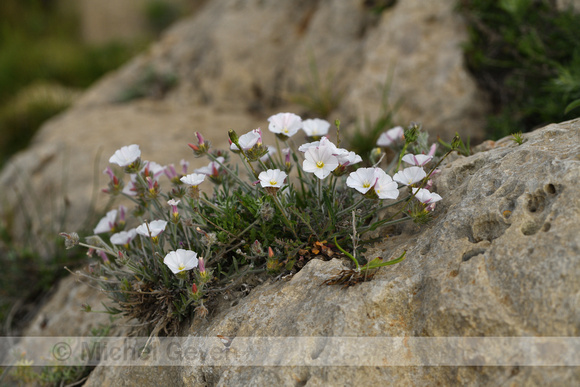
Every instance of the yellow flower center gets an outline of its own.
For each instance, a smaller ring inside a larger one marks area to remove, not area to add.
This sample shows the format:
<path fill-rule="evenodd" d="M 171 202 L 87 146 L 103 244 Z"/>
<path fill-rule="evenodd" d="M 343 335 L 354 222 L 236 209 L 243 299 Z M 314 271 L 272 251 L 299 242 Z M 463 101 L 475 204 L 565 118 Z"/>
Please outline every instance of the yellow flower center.
<path fill-rule="evenodd" d="M 323 168 L 324 166 L 324 162 L 322 161 L 318 161 L 317 163 L 316 161 L 316 166 L 319 168 Z"/>
<path fill-rule="evenodd" d="M 363 183 L 363 188 L 369 188 L 370 186 L 370 182 L 366 181 Z"/>
<path fill-rule="evenodd" d="M 181 271 L 185 269 L 185 265 L 184 264 L 180 264 L 178 267 L 178 270 Z"/>
<path fill-rule="evenodd" d="M 270 183 L 270 185 L 277 185 L 277 181 L 273 180 L 271 180 Z"/>

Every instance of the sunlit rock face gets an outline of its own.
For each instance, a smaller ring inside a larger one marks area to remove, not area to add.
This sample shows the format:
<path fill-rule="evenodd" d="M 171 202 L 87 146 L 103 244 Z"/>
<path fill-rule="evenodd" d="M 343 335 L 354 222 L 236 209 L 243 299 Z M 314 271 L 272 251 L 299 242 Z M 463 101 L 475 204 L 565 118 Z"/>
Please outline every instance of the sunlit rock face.
<path fill-rule="evenodd" d="M 224 353 L 218 335 L 234 337 L 229 355 L 223 355 L 204 366 L 200 357 L 181 362 L 182 367 L 98 367 L 86 382 L 88 386 L 116 384 L 120 381 L 141 381 L 146 385 L 156 385 L 173 381 L 194 385 L 366 385 L 494 384 L 507 382 L 517 385 L 574 384 L 580 377 L 577 367 L 519 367 L 517 359 L 504 356 L 511 348 L 494 345 L 480 349 L 480 355 L 472 357 L 451 344 L 447 353 L 426 351 L 424 346 L 415 346 L 417 338 L 574 337 L 579 335 L 580 253 L 579 224 L 580 196 L 576 187 L 580 177 L 580 119 L 548 126 L 525 135 L 525 142 L 519 146 L 509 138 L 483 145 L 480 152 L 468 157 L 459 156 L 445 165 L 434 183 L 444 199 L 437 204 L 434 221 L 422 228 L 412 225 L 399 229 L 367 252 L 367 256 L 392 259 L 406 249 L 408 257 L 400 264 L 380 269 L 373 280 L 345 288 L 323 285 L 324 281 L 346 268 L 349 262 L 313 260 L 290 279 L 265 282 L 240 299 L 224 293 L 207 319 L 194 319 L 180 334 L 190 338 L 192 347 L 201 338 L 208 338 L 206 347 L 193 348 L 205 354 Z M 399 347 L 393 349 L 398 357 L 385 358 L 390 353 L 382 346 L 389 337 L 400 337 Z M 545 346 L 537 355 L 538 361 L 548 361 L 559 353 L 557 347 Z M 262 344 L 248 350 L 247 343 L 250 338 L 271 338 L 270 346 Z M 470 367 L 465 365 L 491 365 L 498 358 L 502 366 Z M 457 363 L 445 363 L 455 353 Z M 527 355 L 524 347 L 515 354 Z"/>

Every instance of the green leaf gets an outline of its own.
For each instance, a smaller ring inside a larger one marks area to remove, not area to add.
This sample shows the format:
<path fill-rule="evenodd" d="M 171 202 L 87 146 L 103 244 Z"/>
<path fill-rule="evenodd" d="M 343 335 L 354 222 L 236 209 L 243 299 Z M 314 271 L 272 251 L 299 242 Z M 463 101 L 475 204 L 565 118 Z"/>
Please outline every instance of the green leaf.
<path fill-rule="evenodd" d="M 580 107 L 580 99 L 578 99 L 569 104 L 566 108 L 564 114 L 566 114 L 572 110 L 576 109 L 576 108 Z"/>
<path fill-rule="evenodd" d="M 385 262 L 383 262 L 382 258 L 378 257 L 369 262 L 360 269 L 362 270 L 369 270 L 385 266 L 392 265 L 398 263 L 399 263 L 404 260 L 406 254 L 406 250 L 396 259 Z"/>

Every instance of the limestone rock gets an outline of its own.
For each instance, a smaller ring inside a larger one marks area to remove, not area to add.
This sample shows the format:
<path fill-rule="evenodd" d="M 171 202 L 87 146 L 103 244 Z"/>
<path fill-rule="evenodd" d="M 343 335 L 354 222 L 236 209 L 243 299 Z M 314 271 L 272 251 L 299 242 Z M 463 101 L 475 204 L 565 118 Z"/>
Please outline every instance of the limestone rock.
<path fill-rule="evenodd" d="M 525 135 L 526 142 L 519 146 L 508 138 L 496 142 L 492 149 L 467 157 L 462 157 L 444 166 L 436 181 L 437 189 L 444 199 L 435 210 L 436 219 L 424 228 L 412 227 L 379 243 L 368 255 L 392 258 L 407 250 L 407 259 L 398 265 L 382 268 L 373 280 L 345 289 L 335 286 L 321 286 L 323 281 L 345 267 L 341 261 L 311 261 L 289 281 L 271 282 L 257 287 L 246 297 L 211 314 L 208 320 L 195 319 L 183 334 L 192 337 L 236 336 L 240 341 L 245 337 L 293 337 L 302 342 L 310 337 L 335 338 L 358 337 L 362 345 L 356 349 L 362 355 L 378 350 L 365 339 L 376 338 L 377 343 L 386 337 L 530 337 L 578 336 L 580 329 L 579 300 L 580 251 L 579 228 L 580 196 L 576 187 L 580 177 L 580 119 L 546 127 Z M 107 385 L 120 381 L 144 380 L 146 385 L 164 384 L 169 380 L 195 385 L 456 385 L 504 384 L 515 385 L 576 385 L 580 380 L 578 367 L 521 367 L 515 364 L 499 367 L 376 367 L 355 363 L 353 367 L 294 366 L 228 367 L 226 361 L 213 367 L 194 366 L 135 369 L 128 367 L 96 368 L 86 386 Z M 324 345 L 305 353 L 287 346 L 284 353 L 301 355 L 313 364 L 317 358 L 333 355 L 334 346 Z M 276 348 L 262 348 L 266 353 L 253 354 L 269 361 Z M 425 361 L 439 355 L 426 352 Z"/>
<path fill-rule="evenodd" d="M 52 337 L 65 336 L 87 336 L 93 329 L 97 329 L 111 324 L 110 315 L 102 313 L 89 313 L 82 311 L 84 305 L 90 305 L 96 312 L 103 309 L 101 303 L 109 301 L 106 295 L 99 289 L 78 281 L 75 276 L 70 276 L 59 282 L 54 294 L 47 303 L 40 308 L 35 318 L 23 332 L 23 336 L 39 337 L 44 336 Z"/>

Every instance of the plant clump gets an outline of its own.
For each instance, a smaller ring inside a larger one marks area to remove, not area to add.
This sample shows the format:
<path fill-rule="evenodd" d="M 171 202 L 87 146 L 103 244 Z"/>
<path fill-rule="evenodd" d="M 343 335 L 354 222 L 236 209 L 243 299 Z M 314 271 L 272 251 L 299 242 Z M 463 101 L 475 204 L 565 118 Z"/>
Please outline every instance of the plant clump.
<path fill-rule="evenodd" d="M 114 302 L 107 311 L 137 320 L 153 335 L 175 333 L 184 318 L 207 315 L 209 301 L 217 295 L 238 288 L 251 277 L 262 273 L 280 277 L 297 271 L 311 258 L 349 257 L 354 267 L 325 282 L 347 286 L 371 279 L 380 267 L 397 263 L 404 259 L 405 251 L 392 260 L 364 257 L 365 245 L 374 241 L 369 232 L 410 220 L 420 224 L 431 220 L 436 203 L 443 198 L 432 191 L 432 177 L 441 161 L 461 143 L 457 137 L 451 144 L 452 148 L 442 156 L 436 157 L 436 144 L 428 145 L 428 136 L 418 124 L 390 129 L 381 135 L 371 156 L 372 167 L 356 169 L 363 157 L 340 146 L 340 122 L 336 120 L 337 144 L 328 139 L 329 123 L 323 120 L 304 120 L 292 113 L 280 113 L 269 118 L 269 130 L 276 134 L 276 146 L 264 145 L 260 128 L 241 135 L 229 130 L 230 147 L 228 151 L 213 149 L 200 133 L 196 133 L 196 143 L 188 144 L 196 157 L 208 157 L 209 164 L 189 172 L 187 161 L 182 160 L 179 168 L 172 164 L 164 166 L 142 159 L 138 144 L 121 147 L 109 160 L 114 168 L 109 167 L 103 172 L 109 176 L 107 195 L 128 197 L 135 206 L 131 212 L 124 206 L 109 211 L 94 228 L 94 235 L 81 242 L 75 233 L 63 233 L 68 248 L 78 244 L 87 247 L 93 259 L 87 272 L 78 274 L 96 280 Z M 171 190 L 163 192 L 160 182 L 163 175 L 171 181 Z M 391 161 L 384 158 L 387 146 L 397 155 Z M 299 146 L 294 143 L 299 133 L 305 134 L 306 142 Z M 233 154 L 241 158 L 238 163 L 232 161 Z M 388 209 L 386 217 L 378 215 Z"/>

